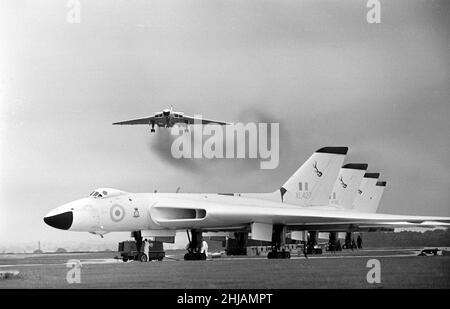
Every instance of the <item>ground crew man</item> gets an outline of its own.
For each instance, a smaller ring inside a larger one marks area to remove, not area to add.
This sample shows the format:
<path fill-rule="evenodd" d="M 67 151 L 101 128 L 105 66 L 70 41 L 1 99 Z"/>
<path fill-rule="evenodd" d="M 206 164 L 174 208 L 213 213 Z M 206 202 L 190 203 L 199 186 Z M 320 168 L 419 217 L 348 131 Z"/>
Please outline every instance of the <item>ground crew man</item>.
<path fill-rule="evenodd" d="M 362 239 L 361 235 L 358 235 L 357 240 L 357 245 L 358 249 L 362 249 Z"/>
<path fill-rule="evenodd" d="M 148 260 L 149 254 L 150 244 L 149 240 L 145 239 L 143 245 L 143 249 L 144 247 L 143 254 L 144 252 L 147 256 L 147 260 Z"/>
<path fill-rule="evenodd" d="M 204 239 L 202 243 L 201 252 L 199 253 L 205 253 L 206 257 L 208 257 L 208 245 L 206 241 Z"/>

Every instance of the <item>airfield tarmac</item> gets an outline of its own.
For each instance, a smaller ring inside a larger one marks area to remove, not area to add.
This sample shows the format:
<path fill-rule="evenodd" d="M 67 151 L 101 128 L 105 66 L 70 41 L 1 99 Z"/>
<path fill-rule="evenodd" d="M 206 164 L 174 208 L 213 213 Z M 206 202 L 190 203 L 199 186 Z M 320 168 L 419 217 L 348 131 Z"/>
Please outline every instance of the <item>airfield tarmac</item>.
<path fill-rule="evenodd" d="M 367 249 L 365 250 L 345 251 L 335 254 L 326 253 L 314 256 L 294 256 L 289 260 L 269 260 L 265 257 L 230 257 L 224 256 L 204 261 L 186 261 L 182 259 L 184 250 L 166 251 L 167 258 L 161 262 L 156 261 L 145 263 L 130 261 L 125 263 L 114 258 L 118 252 L 95 253 L 35 254 L 0 255 L 0 271 L 19 270 L 19 277 L 0 280 L 0 288 L 169 288 L 203 288 L 232 289 L 249 288 L 256 289 L 349 288 L 450 288 L 450 256 L 432 256 L 420 257 L 416 255 L 420 249 Z M 369 269 L 366 265 L 368 260 L 375 258 L 381 262 L 381 284 L 369 284 L 366 279 Z M 81 260 L 81 284 L 68 284 L 66 277 L 69 268 L 66 263 L 71 259 Z"/>

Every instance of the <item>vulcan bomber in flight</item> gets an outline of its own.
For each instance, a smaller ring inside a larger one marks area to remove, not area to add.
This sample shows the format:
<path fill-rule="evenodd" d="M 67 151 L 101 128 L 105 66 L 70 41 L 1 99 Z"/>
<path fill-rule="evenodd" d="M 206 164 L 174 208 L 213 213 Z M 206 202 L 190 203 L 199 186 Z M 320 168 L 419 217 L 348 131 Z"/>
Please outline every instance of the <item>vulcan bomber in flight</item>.
<path fill-rule="evenodd" d="M 154 115 L 149 117 L 129 120 L 118 122 L 113 123 L 113 125 L 147 125 L 151 126 L 151 132 L 155 132 L 155 126 L 169 128 L 178 123 L 187 125 L 186 126 L 194 124 L 201 124 L 203 125 L 213 123 L 221 125 L 228 125 L 228 122 L 206 119 L 199 117 L 185 115 L 183 112 L 178 112 L 173 110 L 173 107 L 164 109 L 163 111 L 154 113 Z"/>

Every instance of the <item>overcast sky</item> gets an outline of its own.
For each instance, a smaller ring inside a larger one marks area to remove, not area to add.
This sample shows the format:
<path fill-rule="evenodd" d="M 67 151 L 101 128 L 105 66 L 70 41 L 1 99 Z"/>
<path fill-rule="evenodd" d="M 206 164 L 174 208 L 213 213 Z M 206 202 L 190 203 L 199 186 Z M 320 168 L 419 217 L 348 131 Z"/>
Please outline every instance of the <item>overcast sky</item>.
<path fill-rule="evenodd" d="M 174 192 L 179 185 L 184 192 L 263 192 L 276 190 L 316 149 L 326 145 L 344 145 L 351 148 L 345 162 L 368 162 L 370 171 L 379 172 L 388 185 L 379 210 L 383 213 L 450 216 L 450 81 L 450 28 L 449 1 L 382 1 L 381 24 L 367 24 L 366 19 L 366 1 L 276 1 L 246 0 L 224 1 L 207 0 L 195 1 L 81 1 L 81 24 L 66 23 L 66 1 L 28 1 L 8 0 L 0 3 L 0 241 L 100 240 L 98 236 L 60 231 L 46 226 L 42 220 L 45 214 L 59 205 L 87 195 L 96 187 L 112 187 L 134 192 Z M 237 160 L 226 161 L 174 162 L 164 158 L 161 144 L 166 141 L 161 130 L 152 135 L 146 126 L 111 126 L 112 122 L 146 116 L 172 105 L 179 111 L 232 122 L 264 121 L 280 123 L 280 164 L 276 170 L 259 170 L 259 164 Z"/>

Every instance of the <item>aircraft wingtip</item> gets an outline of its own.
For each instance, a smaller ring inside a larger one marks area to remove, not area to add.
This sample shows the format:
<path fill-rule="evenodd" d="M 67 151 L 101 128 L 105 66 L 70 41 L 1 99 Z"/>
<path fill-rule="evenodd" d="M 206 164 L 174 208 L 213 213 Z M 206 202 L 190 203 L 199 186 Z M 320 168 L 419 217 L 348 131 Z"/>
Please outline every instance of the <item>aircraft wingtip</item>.
<path fill-rule="evenodd" d="M 368 164 L 362 163 L 348 163 L 341 167 L 344 168 L 348 169 L 363 170 L 367 170 L 368 166 Z"/>
<path fill-rule="evenodd" d="M 364 178 L 373 178 L 378 179 L 380 175 L 380 173 L 365 173 L 364 176 Z"/>
<path fill-rule="evenodd" d="M 376 186 L 381 186 L 385 187 L 387 184 L 387 182 L 385 181 L 378 181 L 376 184 Z"/>
<path fill-rule="evenodd" d="M 340 147 L 326 146 L 328 147 L 324 147 L 317 150 L 316 153 L 320 153 L 337 154 L 346 155 L 348 151 L 348 147 Z"/>

